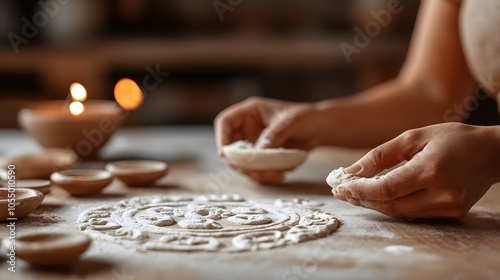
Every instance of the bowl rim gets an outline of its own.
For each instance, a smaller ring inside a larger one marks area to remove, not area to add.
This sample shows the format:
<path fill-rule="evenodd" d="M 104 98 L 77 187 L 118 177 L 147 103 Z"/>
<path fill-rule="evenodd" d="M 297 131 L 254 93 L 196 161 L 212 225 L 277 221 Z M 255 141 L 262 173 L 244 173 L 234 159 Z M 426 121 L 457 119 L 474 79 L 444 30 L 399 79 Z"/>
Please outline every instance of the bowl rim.
<path fill-rule="evenodd" d="M 163 172 L 167 171 L 169 167 L 167 163 L 161 161 L 149 160 L 122 160 L 120 161 L 116 161 L 106 164 L 105 169 L 110 172 L 116 176 L 131 176 L 135 174 L 150 174 Z M 118 166 L 121 164 L 144 164 L 144 167 L 138 167 L 130 166 L 132 167 L 122 166 Z"/>
<path fill-rule="evenodd" d="M 40 179 L 21 179 L 16 181 L 16 188 L 40 188 L 49 187 L 51 186 L 51 182 L 50 180 Z M 20 186 L 19 185 L 20 183 L 25 184 Z"/>
<path fill-rule="evenodd" d="M 60 122 L 74 122 L 74 118 L 78 118 L 82 120 L 101 120 L 103 116 L 106 117 L 118 117 L 123 111 L 117 103 L 111 100 L 101 100 L 98 99 L 94 100 L 88 100 L 83 103 L 87 106 L 91 106 L 98 109 L 98 114 L 88 114 L 84 117 L 80 116 L 72 116 L 65 108 L 69 106 L 70 103 L 65 100 L 54 100 L 33 102 L 25 105 L 18 113 L 18 120 L 20 123 L 22 119 L 27 120 L 54 120 Z M 55 111 L 58 106 L 64 114 L 45 114 L 41 112 L 50 110 Z"/>
<path fill-rule="evenodd" d="M 17 187 L 13 189 L 15 189 L 16 195 L 15 200 L 16 198 L 16 207 L 18 202 L 35 198 L 40 200 L 40 203 L 44 198 L 44 194 L 38 190 L 29 188 L 17 188 Z M 4 203 L 8 201 L 8 197 L 3 198 L 5 197 L 0 196 L 0 203 Z M 5 191 L 5 192 L 9 193 L 9 190 L 13 188 L 0 188 L 0 193 Z M 18 195 L 17 192 L 18 192 L 22 193 Z"/>
<path fill-rule="evenodd" d="M 42 231 L 38 232 L 30 232 L 19 234 L 16 238 L 16 248 L 23 250 L 32 250 L 32 254 L 40 253 L 45 251 L 48 253 L 55 250 L 77 248 L 81 246 L 85 246 L 87 247 L 84 251 L 90 246 L 91 240 L 86 234 L 78 232 L 53 232 Z M 57 237 L 47 240 L 43 241 L 32 240 L 34 241 L 26 240 L 26 238 L 47 237 Z M 8 242 L 5 238 L 2 243 Z"/>
<path fill-rule="evenodd" d="M 58 184 L 64 184 L 87 183 L 98 182 L 105 181 L 113 179 L 113 175 L 110 171 L 95 169 L 70 169 L 68 170 L 58 171 L 51 174 L 50 178 L 53 183 Z"/>

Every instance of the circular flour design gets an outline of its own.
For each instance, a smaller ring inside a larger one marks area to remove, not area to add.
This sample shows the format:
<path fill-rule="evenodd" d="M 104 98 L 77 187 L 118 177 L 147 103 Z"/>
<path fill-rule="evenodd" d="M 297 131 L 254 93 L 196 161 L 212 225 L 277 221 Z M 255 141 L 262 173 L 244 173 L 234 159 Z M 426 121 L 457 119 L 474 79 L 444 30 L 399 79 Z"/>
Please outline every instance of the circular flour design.
<path fill-rule="evenodd" d="M 234 252 L 274 248 L 325 237 L 334 231 L 339 223 L 335 217 L 318 209 L 323 203 L 302 199 L 285 200 L 279 198 L 273 205 L 255 201 L 248 201 L 237 195 L 210 196 L 166 196 L 138 197 L 121 201 L 113 205 L 88 210 L 81 214 L 77 222 L 78 228 L 95 238 L 113 242 L 143 250 L 168 251 L 225 251 Z"/>

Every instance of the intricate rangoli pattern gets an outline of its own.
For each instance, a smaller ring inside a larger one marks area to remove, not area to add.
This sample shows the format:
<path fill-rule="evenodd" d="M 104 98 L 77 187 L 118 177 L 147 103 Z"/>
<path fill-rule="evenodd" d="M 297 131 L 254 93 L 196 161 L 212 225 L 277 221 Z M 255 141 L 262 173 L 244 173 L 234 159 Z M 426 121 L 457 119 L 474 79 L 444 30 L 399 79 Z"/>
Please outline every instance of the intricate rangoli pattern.
<path fill-rule="evenodd" d="M 79 229 L 96 238 L 118 243 L 141 250 L 172 251 L 228 251 L 233 252 L 275 248 L 327 236 L 337 228 L 338 220 L 330 214 L 319 210 L 323 203 L 302 199 L 285 200 L 280 198 L 273 204 L 267 204 L 254 201 L 248 201 L 237 195 L 213 195 L 211 196 L 165 196 L 139 197 L 121 201 L 111 206 L 105 206 L 89 210 L 81 214 L 77 223 Z"/>

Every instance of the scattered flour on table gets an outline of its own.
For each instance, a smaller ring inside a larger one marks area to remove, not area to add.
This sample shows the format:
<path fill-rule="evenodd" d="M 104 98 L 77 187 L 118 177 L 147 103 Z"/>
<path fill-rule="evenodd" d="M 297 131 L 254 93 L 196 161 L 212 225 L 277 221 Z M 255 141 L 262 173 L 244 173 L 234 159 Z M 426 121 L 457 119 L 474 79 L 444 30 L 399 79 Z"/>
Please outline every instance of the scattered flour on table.
<path fill-rule="evenodd" d="M 88 210 L 82 213 L 77 222 L 77 227 L 94 238 L 115 243 L 145 251 L 218 251 L 233 252 L 268 249 L 290 245 L 327 236 L 337 229 L 339 222 L 334 216 L 318 209 L 323 203 L 305 199 L 277 200 L 272 204 L 255 201 L 249 201 L 238 195 L 209 196 L 164 196 L 138 197 L 121 201 L 117 203 Z"/>
<path fill-rule="evenodd" d="M 48 226 L 54 224 L 59 223 L 64 221 L 64 219 L 57 215 L 44 213 L 45 214 L 36 214 L 32 213 L 22 220 L 30 223 L 30 225 L 37 226 Z"/>

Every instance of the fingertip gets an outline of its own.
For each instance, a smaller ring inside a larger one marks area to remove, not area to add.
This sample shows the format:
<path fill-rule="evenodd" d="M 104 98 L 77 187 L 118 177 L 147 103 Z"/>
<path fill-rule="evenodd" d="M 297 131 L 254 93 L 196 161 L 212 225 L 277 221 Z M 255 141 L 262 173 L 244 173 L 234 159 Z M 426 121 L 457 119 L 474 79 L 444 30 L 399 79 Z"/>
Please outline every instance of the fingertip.
<path fill-rule="evenodd" d="M 289 132 L 288 130 L 288 126 L 282 123 L 277 122 L 273 122 L 267 127 L 262 131 L 256 143 L 256 147 L 261 148 L 278 148 L 282 146 L 288 136 Z"/>
<path fill-rule="evenodd" d="M 362 166 L 358 163 L 354 163 L 354 164 L 344 169 L 344 172 L 348 174 L 354 175 L 358 175 L 362 170 Z"/>
<path fill-rule="evenodd" d="M 255 144 L 255 147 L 261 149 L 272 148 L 276 148 L 281 144 L 276 142 L 276 134 L 273 127 L 267 127 L 262 131 Z"/>
<path fill-rule="evenodd" d="M 360 201 L 357 199 L 349 197 L 346 197 L 347 202 L 353 205 L 357 206 L 361 206 Z"/>
<path fill-rule="evenodd" d="M 336 193 L 334 189 L 332 189 L 332 193 L 334 196 L 336 198 L 343 201 L 347 201 L 346 197 L 341 195 L 337 193 Z"/>
<path fill-rule="evenodd" d="M 224 158 L 224 154 L 222 148 L 218 147 L 217 149 L 217 153 L 220 158 Z"/>
<path fill-rule="evenodd" d="M 255 144 L 255 147 L 261 149 L 269 148 L 272 143 L 272 142 L 266 135 L 262 134 L 257 140 Z"/>

